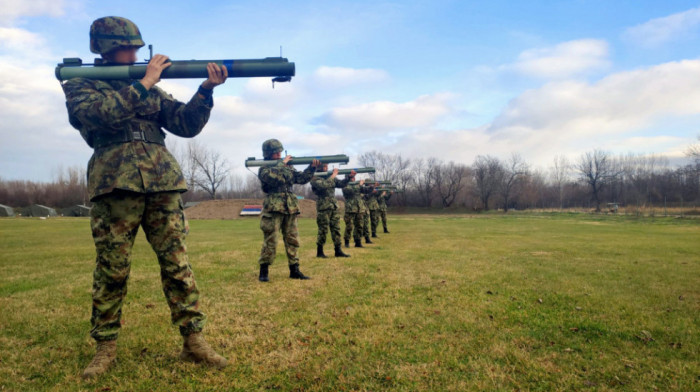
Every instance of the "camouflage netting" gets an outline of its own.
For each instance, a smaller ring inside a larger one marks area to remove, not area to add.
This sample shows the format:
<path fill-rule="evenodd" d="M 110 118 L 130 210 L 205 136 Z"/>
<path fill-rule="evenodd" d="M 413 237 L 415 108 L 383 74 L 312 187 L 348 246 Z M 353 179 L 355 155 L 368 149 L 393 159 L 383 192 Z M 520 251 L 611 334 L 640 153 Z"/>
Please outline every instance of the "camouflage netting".
<path fill-rule="evenodd" d="M 32 205 L 29 209 L 30 211 L 30 215 L 33 217 L 46 217 L 53 216 L 51 217 L 57 216 L 57 215 L 56 211 L 52 208 L 41 205 L 35 204 L 36 205 Z"/>
<path fill-rule="evenodd" d="M 0 217 L 11 217 L 15 216 L 14 210 L 11 207 L 0 204 Z"/>
<path fill-rule="evenodd" d="M 90 216 L 90 209 L 92 208 L 84 205 L 76 205 L 71 207 L 62 209 L 60 213 L 64 216 L 77 217 L 86 217 Z"/>

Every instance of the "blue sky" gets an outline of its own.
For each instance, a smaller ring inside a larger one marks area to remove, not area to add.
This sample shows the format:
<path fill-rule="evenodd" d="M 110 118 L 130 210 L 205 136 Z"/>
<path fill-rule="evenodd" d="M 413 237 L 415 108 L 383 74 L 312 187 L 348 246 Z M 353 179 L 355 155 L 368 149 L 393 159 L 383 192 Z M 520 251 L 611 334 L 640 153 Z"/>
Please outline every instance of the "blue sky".
<path fill-rule="evenodd" d="M 684 149 L 700 135 L 700 6 L 690 1 L 386 1 L 208 1 L 156 1 L 0 0 L 0 136 L 0 178 L 49 181 L 61 167 L 84 167 L 92 152 L 68 123 L 61 88 L 53 75 L 54 66 L 64 57 L 94 58 L 88 47 L 88 28 L 93 19 L 108 15 L 126 16 L 138 25 L 145 41 L 174 60 L 191 59 L 258 58 L 282 54 L 296 64 L 297 76 L 290 84 L 278 85 L 273 91 L 269 78 L 232 79 L 215 90 L 215 107 L 209 124 L 196 141 L 225 155 L 234 169 L 241 170 L 246 156 L 260 156 L 260 145 L 266 138 L 277 137 L 293 155 L 346 153 L 352 157 L 373 150 L 413 157 L 432 157 L 469 164 L 479 155 L 493 155 L 504 159 L 517 152 L 534 168 L 546 170 L 558 154 L 575 161 L 583 153 L 598 147 L 615 154 L 655 154 L 668 156 L 673 164 L 682 160 Z M 159 85 L 179 99 L 187 101 L 201 80 L 163 80 Z M 167 140 L 174 149 L 182 148 L 185 142 L 173 136 Z"/>

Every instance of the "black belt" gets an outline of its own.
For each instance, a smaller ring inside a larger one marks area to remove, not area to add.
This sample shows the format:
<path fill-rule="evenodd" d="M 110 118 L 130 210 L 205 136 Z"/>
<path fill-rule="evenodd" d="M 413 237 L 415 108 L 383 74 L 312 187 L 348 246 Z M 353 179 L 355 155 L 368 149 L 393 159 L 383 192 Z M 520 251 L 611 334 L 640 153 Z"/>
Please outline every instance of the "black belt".
<path fill-rule="evenodd" d="M 153 143 L 165 146 L 165 135 L 159 128 L 149 127 L 149 128 L 138 130 L 124 130 L 120 132 L 99 132 L 94 134 L 92 139 L 93 139 L 92 147 L 96 149 L 106 147 L 110 145 L 117 144 L 126 143 L 134 141 L 140 141 L 149 143 Z"/>

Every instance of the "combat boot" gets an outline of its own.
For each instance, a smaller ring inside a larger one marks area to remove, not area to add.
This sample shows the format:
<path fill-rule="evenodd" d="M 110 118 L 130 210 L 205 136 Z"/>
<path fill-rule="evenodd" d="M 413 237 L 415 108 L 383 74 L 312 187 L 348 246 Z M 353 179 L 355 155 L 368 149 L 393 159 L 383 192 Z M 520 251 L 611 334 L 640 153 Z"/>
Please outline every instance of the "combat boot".
<path fill-rule="evenodd" d="M 355 247 L 358 248 L 362 248 L 363 246 L 361 240 L 355 240 Z"/>
<path fill-rule="evenodd" d="M 346 254 L 342 251 L 340 246 L 335 246 L 335 257 L 350 257 L 350 255 Z"/>
<path fill-rule="evenodd" d="M 260 266 L 259 281 L 264 282 L 269 282 L 268 274 L 269 264 L 261 264 Z"/>
<path fill-rule="evenodd" d="M 383 229 L 384 233 L 389 233 L 388 229 L 386 228 Z"/>
<path fill-rule="evenodd" d="M 373 242 L 371 241 L 369 236 L 366 236 L 365 239 L 365 243 L 368 244 L 373 244 Z"/>
<path fill-rule="evenodd" d="M 321 245 L 317 245 L 317 253 L 316 257 L 319 258 L 327 258 L 327 257 L 324 253 L 323 246 Z"/>
<path fill-rule="evenodd" d="M 216 353 L 205 340 L 201 332 L 196 332 L 183 337 L 184 340 L 182 352 L 180 354 L 180 359 L 186 361 L 198 363 L 202 362 L 206 364 L 220 369 L 226 367 L 228 362 L 227 359 Z"/>
<path fill-rule="evenodd" d="M 377 237 L 376 232 L 373 232 L 371 237 L 374 238 L 378 238 L 378 235 Z"/>
<path fill-rule="evenodd" d="M 90 364 L 85 369 L 82 375 L 83 379 L 93 378 L 107 371 L 110 366 L 116 361 L 116 340 L 109 340 L 107 341 L 98 341 L 97 344 L 96 353 Z"/>
<path fill-rule="evenodd" d="M 345 239 L 344 242 L 345 247 L 348 248 L 349 246 L 349 239 Z"/>
<path fill-rule="evenodd" d="M 308 280 L 310 277 L 303 275 L 303 274 L 299 269 L 299 265 L 297 264 L 293 264 L 295 265 L 289 265 L 290 275 L 289 277 L 292 279 Z"/>

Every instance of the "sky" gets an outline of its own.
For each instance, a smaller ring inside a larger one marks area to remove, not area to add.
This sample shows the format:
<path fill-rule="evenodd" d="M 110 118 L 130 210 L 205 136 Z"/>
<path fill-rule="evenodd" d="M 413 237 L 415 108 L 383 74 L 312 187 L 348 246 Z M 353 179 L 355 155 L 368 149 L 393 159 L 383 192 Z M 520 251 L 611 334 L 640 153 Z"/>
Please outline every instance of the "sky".
<path fill-rule="evenodd" d="M 575 162 L 583 154 L 598 148 L 612 154 L 654 154 L 667 156 L 672 164 L 682 164 L 685 150 L 700 136 L 700 3 L 671 0 L 472 1 L 459 0 L 403 1 L 271 1 L 168 1 L 0 0 L 0 180 L 52 181 L 63 168 L 86 167 L 92 151 L 68 122 L 64 96 L 53 70 L 64 57 L 79 57 L 89 63 L 96 56 L 89 51 L 89 25 L 97 18 L 109 15 L 127 17 L 138 25 L 145 42 L 172 59 L 255 59 L 282 55 L 297 65 L 293 82 L 272 85 L 270 78 L 232 78 L 214 90 L 214 106 L 209 123 L 195 141 L 224 155 L 234 171 L 242 171 L 246 157 L 261 157 L 261 142 L 272 137 L 281 140 L 288 154 L 297 156 L 347 154 L 357 166 L 357 155 L 375 150 L 408 158 L 433 158 L 470 165 L 479 154 L 506 159 L 517 153 L 534 169 L 547 170 L 558 155 Z M 157 85 L 183 102 L 190 99 L 201 80 L 163 80 Z M 182 149 L 187 141 L 171 134 L 166 141 L 172 149 Z M 138 52 L 141 59 L 149 57 L 146 47 Z"/>

